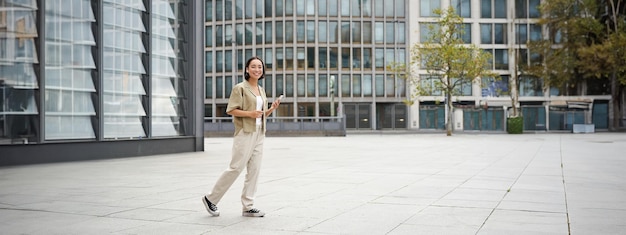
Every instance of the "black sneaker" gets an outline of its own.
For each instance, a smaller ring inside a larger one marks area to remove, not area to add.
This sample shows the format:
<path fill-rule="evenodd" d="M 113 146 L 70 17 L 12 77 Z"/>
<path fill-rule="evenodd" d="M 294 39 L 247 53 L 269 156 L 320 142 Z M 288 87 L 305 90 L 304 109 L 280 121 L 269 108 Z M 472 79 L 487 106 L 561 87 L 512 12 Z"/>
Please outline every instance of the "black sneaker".
<path fill-rule="evenodd" d="M 266 214 L 258 209 L 254 208 L 247 211 L 243 211 L 242 215 L 248 217 L 262 217 Z"/>
<path fill-rule="evenodd" d="M 203 196 L 202 200 L 205 207 L 209 214 L 210 214 L 213 216 L 219 216 L 220 213 L 216 205 L 210 202 L 206 197 L 207 196 Z"/>

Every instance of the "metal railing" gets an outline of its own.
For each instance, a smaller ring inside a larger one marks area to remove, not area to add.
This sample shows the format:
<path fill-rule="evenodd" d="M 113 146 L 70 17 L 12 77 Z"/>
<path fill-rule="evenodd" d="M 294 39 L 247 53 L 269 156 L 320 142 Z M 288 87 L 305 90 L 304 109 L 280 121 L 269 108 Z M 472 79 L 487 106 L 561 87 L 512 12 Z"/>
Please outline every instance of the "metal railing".
<path fill-rule="evenodd" d="M 346 136 L 346 130 L 345 117 L 268 117 L 267 122 L 267 136 Z M 204 135 L 208 137 L 227 136 L 232 136 L 235 130 L 232 117 L 204 117 Z"/>

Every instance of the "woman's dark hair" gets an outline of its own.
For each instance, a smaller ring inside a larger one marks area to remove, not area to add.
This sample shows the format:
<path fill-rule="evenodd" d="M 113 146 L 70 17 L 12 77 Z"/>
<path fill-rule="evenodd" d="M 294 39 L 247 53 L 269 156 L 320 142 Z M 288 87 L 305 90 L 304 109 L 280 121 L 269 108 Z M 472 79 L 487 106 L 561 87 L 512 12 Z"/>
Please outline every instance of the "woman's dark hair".
<path fill-rule="evenodd" d="M 250 64 L 253 60 L 259 60 L 262 64 L 263 72 L 261 76 L 260 75 L 259 80 L 263 79 L 265 74 L 265 65 L 262 59 L 257 56 L 254 56 L 247 60 L 247 61 L 245 65 L 244 76 L 244 77 L 246 81 L 249 80 L 249 74 L 247 71 L 248 68 Z"/>

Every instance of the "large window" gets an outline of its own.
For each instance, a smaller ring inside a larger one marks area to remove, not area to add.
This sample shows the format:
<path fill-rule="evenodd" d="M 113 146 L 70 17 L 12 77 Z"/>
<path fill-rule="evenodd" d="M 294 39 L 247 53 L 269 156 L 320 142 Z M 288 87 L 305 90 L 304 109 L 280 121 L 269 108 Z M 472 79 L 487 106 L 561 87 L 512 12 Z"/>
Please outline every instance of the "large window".
<path fill-rule="evenodd" d="M 432 12 L 436 9 L 441 8 L 441 5 L 440 0 L 420 0 L 420 16 L 425 17 L 432 17 L 437 16 Z"/>
<path fill-rule="evenodd" d="M 480 0 L 481 8 L 481 18 L 506 18 L 507 16 L 507 0 Z"/>
<path fill-rule="evenodd" d="M 451 7 L 452 5 L 455 9 L 456 13 L 457 14 L 462 17 L 466 18 L 470 18 L 471 16 L 471 1 L 469 0 L 451 0 Z"/>
<path fill-rule="evenodd" d="M 92 52 L 95 46 L 94 34 L 92 30 L 95 19 L 90 0 L 83 0 L 67 2 L 60 0 L 48 0 L 46 4 L 46 54 L 45 71 L 46 75 L 45 96 L 45 139 L 49 140 L 60 139 L 83 139 L 96 137 L 92 120 L 96 114 L 92 98 L 95 91 L 93 74 L 96 67 Z M 133 63 L 133 57 L 142 53 L 143 46 L 137 43 L 134 30 L 140 31 L 144 28 L 134 25 L 136 19 L 134 14 L 139 14 L 141 7 L 130 8 L 126 10 L 115 11 L 111 5 L 105 5 L 105 15 L 117 13 L 117 16 L 105 17 L 105 25 L 130 28 L 125 32 L 121 33 L 111 32 L 104 32 L 105 40 L 109 39 L 112 46 L 116 47 L 120 52 L 116 54 L 105 54 L 104 69 L 116 66 L 135 71 L 143 69 L 141 62 Z M 124 53 L 132 49 L 136 49 L 136 53 Z M 131 82 L 130 86 L 135 84 Z"/>
<path fill-rule="evenodd" d="M 185 39 L 175 36 L 182 35 L 181 26 L 185 24 L 184 17 L 180 14 L 184 12 L 179 9 L 183 3 L 178 2 L 174 3 L 168 0 L 152 0 L 152 55 L 151 53 L 152 71 L 151 91 L 152 99 L 152 136 L 172 136 L 185 134 L 180 122 L 187 116 L 182 107 L 186 97 L 184 91 L 185 79 L 182 75 L 182 62 L 186 59 L 181 51 L 183 51 Z M 252 36 L 250 29 L 246 34 Z"/>
<path fill-rule="evenodd" d="M 0 6 L 0 144 L 11 143 L 22 143 L 37 142 L 39 129 L 35 125 L 38 112 L 35 93 L 39 86 L 34 68 L 35 64 L 39 63 L 35 43 L 38 38 L 38 34 L 36 26 L 36 18 L 37 12 L 36 1 L 20 1 L 19 5 L 12 3 L 17 1 L 4 1 Z M 55 47 L 58 51 L 61 47 Z M 60 61 L 62 58 L 56 57 Z"/>

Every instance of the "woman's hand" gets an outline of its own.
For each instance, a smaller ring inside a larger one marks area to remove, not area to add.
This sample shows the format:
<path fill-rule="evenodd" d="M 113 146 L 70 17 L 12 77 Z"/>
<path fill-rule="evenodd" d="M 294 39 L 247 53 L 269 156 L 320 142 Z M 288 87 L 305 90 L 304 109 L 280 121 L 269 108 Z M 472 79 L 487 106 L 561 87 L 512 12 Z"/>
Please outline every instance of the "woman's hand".
<path fill-rule="evenodd" d="M 256 111 L 249 111 L 249 117 L 252 118 L 259 118 L 263 117 L 263 111 L 259 110 L 254 110 Z"/>

